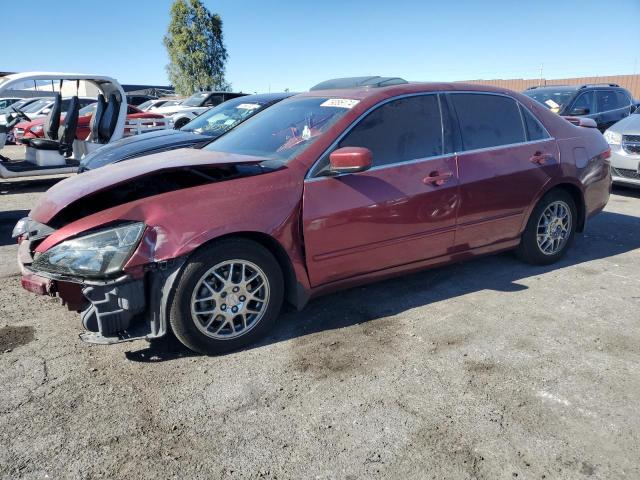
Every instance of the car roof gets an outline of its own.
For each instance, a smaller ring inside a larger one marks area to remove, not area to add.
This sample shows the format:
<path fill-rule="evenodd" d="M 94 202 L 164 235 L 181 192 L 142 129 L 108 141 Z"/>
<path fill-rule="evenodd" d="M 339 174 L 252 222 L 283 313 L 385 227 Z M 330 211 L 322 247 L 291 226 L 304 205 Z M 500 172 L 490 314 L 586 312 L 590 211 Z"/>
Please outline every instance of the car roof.
<path fill-rule="evenodd" d="M 486 85 L 457 82 L 408 82 L 408 83 L 393 85 L 385 87 L 373 88 L 365 87 L 341 89 L 315 90 L 298 94 L 299 97 L 314 97 L 345 98 L 363 100 L 367 99 L 386 98 L 407 94 L 438 92 L 443 91 L 465 91 L 495 93 L 514 93 L 510 90 L 503 88 Z"/>
<path fill-rule="evenodd" d="M 561 91 L 576 91 L 582 86 L 578 85 L 547 85 L 543 86 L 530 87 L 523 92 L 529 92 L 533 93 L 538 92 Z"/>
<path fill-rule="evenodd" d="M 291 96 L 296 95 L 296 93 L 286 92 L 281 92 L 277 93 L 265 93 L 246 95 L 241 97 L 243 101 L 270 102 L 268 101 L 280 100 Z"/>

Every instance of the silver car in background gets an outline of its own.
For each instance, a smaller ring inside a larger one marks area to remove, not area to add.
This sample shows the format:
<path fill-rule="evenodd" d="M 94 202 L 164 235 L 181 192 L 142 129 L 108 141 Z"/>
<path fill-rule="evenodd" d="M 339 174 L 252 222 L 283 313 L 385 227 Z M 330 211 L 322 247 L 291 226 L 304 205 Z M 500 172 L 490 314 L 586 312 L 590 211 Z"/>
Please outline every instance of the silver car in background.
<path fill-rule="evenodd" d="M 640 188 L 640 109 L 636 109 L 633 114 L 616 123 L 604 132 L 604 137 L 609 144 L 611 149 L 611 160 L 612 178 L 614 183 L 623 185 L 634 186 Z"/>

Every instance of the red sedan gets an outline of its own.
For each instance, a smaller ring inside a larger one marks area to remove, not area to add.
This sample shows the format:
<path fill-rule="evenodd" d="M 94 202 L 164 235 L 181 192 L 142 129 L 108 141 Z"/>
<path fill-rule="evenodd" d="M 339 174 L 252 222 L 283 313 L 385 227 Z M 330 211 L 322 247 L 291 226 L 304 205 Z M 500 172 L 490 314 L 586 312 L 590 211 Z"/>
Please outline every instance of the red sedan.
<path fill-rule="evenodd" d="M 39 118 L 28 122 L 20 122 L 14 128 L 14 135 L 17 142 L 24 138 L 44 138 L 44 123 L 47 118 Z M 96 102 L 85 107 L 80 110 L 76 134 L 76 138 L 82 140 L 86 139 L 90 133 L 90 124 L 91 118 L 96 108 Z M 127 120 L 142 119 L 163 119 L 163 115 L 147 112 L 143 112 L 133 105 L 128 105 L 127 114 Z"/>
<path fill-rule="evenodd" d="M 476 85 L 410 83 L 378 88 L 314 91 L 286 99 L 252 118 L 201 149 L 175 150 L 112 165 L 63 181 L 51 188 L 13 233 L 19 238 L 23 288 L 41 294 L 57 295 L 72 309 L 81 311 L 86 341 L 107 343 L 164 336 L 170 329 L 188 348 L 209 354 L 227 351 L 257 340 L 273 326 L 285 301 L 300 309 L 313 296 L 396 275 L 514 248 L 521 259 L 534 264 L 552 264 L 566 254 L 575 236 L 608 202 L 611 185 L 608 145 L 596 129 L 573 125 L 526 96 L 506 90 Z"/>

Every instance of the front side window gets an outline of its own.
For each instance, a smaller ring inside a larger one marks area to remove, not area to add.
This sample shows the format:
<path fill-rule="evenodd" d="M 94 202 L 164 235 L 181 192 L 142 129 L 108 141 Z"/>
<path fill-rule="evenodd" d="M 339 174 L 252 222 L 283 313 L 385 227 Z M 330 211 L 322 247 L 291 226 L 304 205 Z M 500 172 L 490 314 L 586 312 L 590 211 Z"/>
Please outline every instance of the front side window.
<path fill-rule="evenodd" d="M 523 125 L 518 106 L 515 100 L 509 97 L 487 94 L 455 93 L 450 96 L 458 118 L 462 138 L 463 150 L 472 150 L 519 143 L 526 141 Z"/>
<path fill-rule="evenodd" d="M 216 106 L 222 103 L 223 99 L 222 95 L 212 95 L 204 102 L 203 106 Z"/>
<path fill-rule="evenodd" d="M 190 97 L 186 99 L 183 103 L 184 106 L 195 107 L 203 106 L 202 105 L 204 101 L 205 101 L 209 94 L 210 93 L 204 92 L 199 92 L 194 94 Z"/>
<path fill-rule="evenodd" d="M 590 91 L 580 94 L 574 103 L 568 115 L 586 115 L 591 113 L 595 113 L 594 98 L 594 91 Z"/>
<path fill-rule="evenodd" d="M 359 100 L 347 99 L 334 99 L 318 97 L 300 97 L 282 101 L 252 117 L 228 132 L 220 138 L 203 148 L 207 150 L 246 155 L 254 155 L 287 162 L 310 146 L 351 108 L 357 104 Z"/>
<path fill-rule="evenodd" d="M 368 148 L 372 152 L 373 166 L 377 166 L 443 155 L 442 122 L 437 94 L 398 99 L 384 104 L 369 114 L 350 131 L 338 144 L 338 148 L 351 146 Z"/>

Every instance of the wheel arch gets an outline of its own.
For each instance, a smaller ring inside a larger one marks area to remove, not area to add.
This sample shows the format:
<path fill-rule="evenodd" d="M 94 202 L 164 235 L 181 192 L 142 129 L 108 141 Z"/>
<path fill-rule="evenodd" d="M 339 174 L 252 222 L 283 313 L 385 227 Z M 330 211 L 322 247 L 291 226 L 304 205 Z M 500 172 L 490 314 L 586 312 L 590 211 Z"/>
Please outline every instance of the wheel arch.
<path fill-rule="evenodd" d="M 525 217 L 521 230 L 521 234 L 526 227 L 535 208 L 544 196 L 554 190 L 563 190 L 571 196 L 576 206 L 578 219 L 576 230 L 578 232 L 583 232 L 586 224 L 586 205 L 582 189 L 574 183 L 565 180 L 545 186 L 540 192 L 532 203 Z"/>
<path fill-rule="evenodd" d="M 560 183 L 549 189 L 545 194 L 554 190 L 563 190 L 569 194 L 573 199 L 577 210 L 578 222 L 576 226 L 576 231 L 580 233 L 584 231 L 586 220 L 586 206 L 583 193 L 579 187 L 571 183 Z"/>
<path fill-rule="evenodd" d="M 201 245 L 190 253 L 189 256 L 202 249 L 222 240 L 233 238 L 238 238 L 250 240 L 264 247 L 274 256 L 282 271 L 285 287 L 284 297 L 286 301 L 298 309 L 302 308 L 308 299 L 303 287 L 299 283 L 290 257 L 280 242 L 272 236 L 262 232 L 252 231 L 242 231 L 224 234 L 209 240 Z"/>

